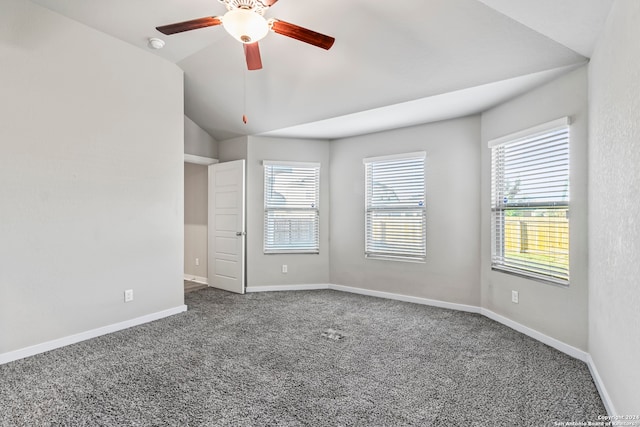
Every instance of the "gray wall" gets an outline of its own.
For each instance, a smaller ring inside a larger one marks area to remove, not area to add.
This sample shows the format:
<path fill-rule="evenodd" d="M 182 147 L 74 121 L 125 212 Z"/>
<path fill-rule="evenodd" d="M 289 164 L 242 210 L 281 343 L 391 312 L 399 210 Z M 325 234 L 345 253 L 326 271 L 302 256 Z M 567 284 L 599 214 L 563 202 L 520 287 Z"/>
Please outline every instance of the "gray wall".
<path fill-rule="evenodd" d="M 240 137 L 219 142 L 218 147 L 218 158 L 220 162 L 224 162 L 236 160 L 247 159 L 248 151 L 248 136 L 242 136 Z"/>
<path fill-rule="evenodd" d="M 197 276 L 197 278 L 208 278 L 207 272 L 208 236 L 207 230 L 208 198 L 208 166 L 204 165 L 184 163 L 184 273 L 186 277 Z"/>
<path fill-rule="evenodd" d="M 218 158 L 218 142 L 189 118 L 185 114 L 184 119 L 184 153 L 189 154 L 216 159 Z"/>
<path fill-rule="evenodd" d="M 480 200 L 479 195 L 480 117 L 475 116 L 334 141 L 331 142 L 330 205 L 330 250 L 331 256 L 330 275 L 331 283 L 342 285 L 464 304 L 480 306 L 479 260 L 480 256 Z M 427 263 L 396 262 L 364 258 L 364 173 L 363 158 L 409 152 L 426 150 Z"/>
<path fill-rule="evenodd" d="M 614 5 L 589 67 L 590 118 L 589 169 L 589 278 L 590 282 L 589 303 L 589 352 L 614 403 L 617 414 L 640 414 L 640 232 L 640 141 L 640 3 L 636 0 L 617 0 Z"/>
<path fill-rule="evenodd" d="M 482 248 L 482 306 L 492 311 L 580 349 L 587 351 L 587 298 L 588 294 L 587 271 L 587 68 L 582 67 L 522 96 L 482 114 L 482 172 L 481 176 Z M 570 285 L 566 287 L 552 285 L 491 270 L 490 213 L 490 182 L 491 162 L 490 149 L 486 146 L 489 140 L 559 118 L 570 115 L 572 121 L 570 136 Z M 519 304 L 511 303 L 511 290 L 519 291 Z"/>
<path fill-rule="evenodd" d="M 247 286 L 255 287 L 273 285 L 304 284 L 329 284 L 329 158 L 330 145 L 328 141 L 315 140 L 281 139 L 261 137 L 249 137 L 248 146 L 247 179 Z M 297 161 L 302 162 L 321 162 L 320 179 L 320 254 L 276 254 L 264 255 L 263 250 L 264 216 L 264 181 L 263 160 Z M 282 274 L 282 264 L 288 265 L 288 273 Z"/>
<path fill-rule="evenodd" d="M 182 305 L 183 183 L 183 110 L 182 71 L 174 65 L 130 45 L 23 0 L 2 0 L 0 23 L 0 201 L 0 354 Z M 135 301 L 124 304 L 123 291 L 133 288 Z"/>

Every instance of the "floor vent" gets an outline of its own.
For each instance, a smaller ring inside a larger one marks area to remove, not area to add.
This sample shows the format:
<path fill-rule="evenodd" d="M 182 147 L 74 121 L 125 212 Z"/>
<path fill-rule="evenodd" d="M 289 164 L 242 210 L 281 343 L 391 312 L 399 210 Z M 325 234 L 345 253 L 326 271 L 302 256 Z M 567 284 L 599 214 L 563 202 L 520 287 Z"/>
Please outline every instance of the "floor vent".
<path fill-rule="evenodd" d="M 322 336 L 329 339 L 338 341 L 342 339 L 346 336 L 345 335 L 339 331 L 329 328 L 322 333 Z"/>

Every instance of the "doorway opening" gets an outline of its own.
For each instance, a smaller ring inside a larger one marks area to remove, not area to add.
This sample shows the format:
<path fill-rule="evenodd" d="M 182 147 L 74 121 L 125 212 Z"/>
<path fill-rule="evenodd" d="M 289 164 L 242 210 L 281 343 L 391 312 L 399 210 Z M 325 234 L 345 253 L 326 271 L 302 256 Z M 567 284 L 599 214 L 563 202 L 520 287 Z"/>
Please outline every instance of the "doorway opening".
<path fill-rule="evenodd" d="M 208 214 L 208 166 L 217 163 L 217 159 L 191 155 L 185 155 L 184 162 L 184 269 L 184 293 L 202 289 L 208 287 L 208 234 L 207 230 Z"/>
<path fill-rule="evenodd" d="M 185 294 L 209 286 L 241 294 L 245 293 L 245 159 L 221 163 L 214 159 L 185 155 L 184 174 L 184 285 Z"/>

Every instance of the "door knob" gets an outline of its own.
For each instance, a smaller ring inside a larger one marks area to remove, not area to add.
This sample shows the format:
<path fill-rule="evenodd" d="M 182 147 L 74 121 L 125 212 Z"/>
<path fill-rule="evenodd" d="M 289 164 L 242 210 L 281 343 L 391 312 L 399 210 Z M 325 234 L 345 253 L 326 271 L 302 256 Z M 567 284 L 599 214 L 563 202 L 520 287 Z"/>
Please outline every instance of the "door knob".
<path fill-rule="evenodd" d="M 246 232 L 242 231 L 243 232 L 236 232 L 236 236 L 242 236 L 246 235 Z"/>

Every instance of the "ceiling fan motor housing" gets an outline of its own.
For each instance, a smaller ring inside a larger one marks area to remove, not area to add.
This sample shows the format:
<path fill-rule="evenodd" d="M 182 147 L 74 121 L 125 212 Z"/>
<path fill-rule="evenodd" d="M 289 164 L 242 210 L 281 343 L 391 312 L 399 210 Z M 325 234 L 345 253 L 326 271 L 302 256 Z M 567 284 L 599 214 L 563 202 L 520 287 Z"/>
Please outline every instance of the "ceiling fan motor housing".
<path fill-rule="evenodd" d="M 263 15 L 269 6 L 264 4 L 261 0 L 218 0 L 225 5 L 229 11 L 236 9 L 240 9 L 251 10 L 256 13 Z"/>

